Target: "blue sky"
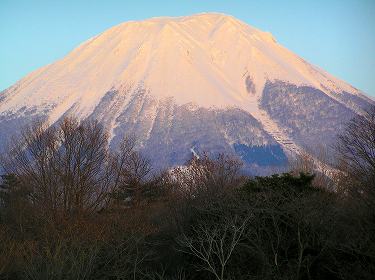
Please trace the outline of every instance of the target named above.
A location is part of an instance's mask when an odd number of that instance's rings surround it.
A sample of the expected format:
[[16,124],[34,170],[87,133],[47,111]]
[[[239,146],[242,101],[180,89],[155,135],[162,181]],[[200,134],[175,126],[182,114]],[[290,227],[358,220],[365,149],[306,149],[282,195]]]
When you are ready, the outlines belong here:
[[375,97],[375,0],[259,0],[255,1],[249,0],[201,0],[147,1],[143,0],[127,1],[123,0],[81,1],[63,0],[59,1],[19,0],[0,0],[0,90],[5,89],[28,73],[44,65],[52,62],[62,57],[83,41],[123,21],[144,19],[157,16],[178,16],[204,12],[220,12],[232,15],[262,30],[271,32],[279,42],[308,61],[319,66],[334,75],[350,83],[354,86]]

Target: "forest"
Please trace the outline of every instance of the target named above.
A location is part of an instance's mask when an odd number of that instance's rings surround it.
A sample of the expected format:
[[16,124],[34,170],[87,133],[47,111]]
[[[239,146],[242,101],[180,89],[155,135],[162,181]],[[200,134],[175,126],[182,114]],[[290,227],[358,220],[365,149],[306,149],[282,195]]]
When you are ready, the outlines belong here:
[[259,177],[243,175],[241,161],[228,155],[194,157],[184,166],[156,172],[147,158],[136,150],[136,139],[129,137],[123,139],[120,149],[114,151],[109,148],[107,131],[98,122],[91,120],[79,121],[73,117],[68,117],[52,127],[37,121],[22,131],[20,137],[11,142],[8,153],[1,156],[2,179],[0,189],[0,279],[152,279],[218,279],[374,279],[375,271],[375,108],[371,108],[363,114],[352,119],[337,139],[334,149],[336,157],[330,176],[317,171],[308,156],[301,155],[285,173]]

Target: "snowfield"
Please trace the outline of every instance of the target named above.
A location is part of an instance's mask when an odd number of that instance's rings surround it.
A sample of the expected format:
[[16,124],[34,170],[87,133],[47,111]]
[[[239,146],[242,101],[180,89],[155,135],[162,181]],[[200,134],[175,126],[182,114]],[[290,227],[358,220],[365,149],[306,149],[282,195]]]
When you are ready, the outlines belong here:
[[[111,145],[114,149],[124,134],[134,134],[139,140],[138,147],[161,167],[183,164],[192,154],[207,151],[214,154],[221,152],[236,154],[235,145],[241,145],[254,157],[249,164],[260,167],[254,147],[280,146],[288,157],[302,150],[314,154],[313,144],[319,142],[324,145],[329,145],[346,120],[356,114],[360,114],[363,108],[375,102],[362,92],[302,59],[279,44],[270,33],[261,31],[227,15],[211,13],[176,18],[164,17],[124,23],[116,26],[83,43],[62,59],[33,72],[0,94],[0,146],[4,150],[12,134],[16,134],[18,129],[36,118],[45,120],[52,124],[67,115],[74,115],[80,118],[94,118],[102,121],[111,135]],[[240,157],[249,158],[242,149]],[[277,158],[283,155],[273,155]]]

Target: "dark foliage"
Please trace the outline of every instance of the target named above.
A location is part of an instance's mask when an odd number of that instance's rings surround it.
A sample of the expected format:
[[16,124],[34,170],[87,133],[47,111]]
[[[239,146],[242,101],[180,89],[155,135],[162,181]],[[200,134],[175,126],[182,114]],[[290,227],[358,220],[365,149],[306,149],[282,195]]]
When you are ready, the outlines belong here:
[[[13,161],[12,172],[3,176],[0,188],[0,279],[235,279],[372,279],[375,274],[375,217],[370,195],[354,195],[345,188],[332,192],[323,186],[315,187],[313,174],[301,173],[297,176],[287,173],[265,177],[248,178],[240,175],[241,164],[235,159],[222,155],[213,160],[205,156],[193,159],[184,167],[158,174],[151,174],[151,168],[147,160],[134,150],[134,142],[128,139],[124,140],[119,153],[113,153],[106,149],[105,132],[95,123],[79,124],[71,119],[69,123],[63,122],[67,132],[81,132],[66,135],[71,142],[62,144],[56,134],[58,127],[52,131],[41,128],[39,135],[31,134],[25,138],[38,145],[33,147],[34,155],[39,161],[38,168],[30,169],[24,157],[27,147],[22,151],[15,151],[22,161]],[[91,164],[84,159],[80,168],[68,169],[76,163],[65,158],[68,149],[75,160],[87,158],[76,145],[88,148],[90,159],[100,157],[97,176],[82,177],[82,171],[92,172]],[[68,190],[68,194],[86,194],[89,199],[77,204],[71,201],[73,208],[65,209],[62,194],[55,196],[56,207],[51,208],[50,199],[59,190]],[[101,149],[96,149],[84,139],[91,139],[93,132]],[[96,202],[95,193],[106,197],[93,206],[84,202]],[[358,184],[358,179],[351,180],[346,173],[346,185]],[[56,140],[63,149],[51,145]],[[42,148],[48,146],[50,153],[46,153]],[[106,188],[100,189],[102,181]]]

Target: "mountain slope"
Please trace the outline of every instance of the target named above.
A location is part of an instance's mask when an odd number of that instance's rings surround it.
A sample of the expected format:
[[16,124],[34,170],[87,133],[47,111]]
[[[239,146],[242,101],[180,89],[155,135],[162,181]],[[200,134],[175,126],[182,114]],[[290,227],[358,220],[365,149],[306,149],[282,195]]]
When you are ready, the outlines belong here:
[[159,165],[168,166],[182,163],[190,156],[192,146],[198,151],[237,153],[250,164],[265,165],[259,158],[266,153],[270,156],[270,162],[280,165],[285,164],[285,156],[291,156],[297,150],[313,151],[312,147],[317,139],[323,139],[322,144],[329,144],[345,120],[358,113],[373,101],[353,87],[305,61],[277,43],[271,34],[252,27],[230,16],[219,14],[199,14],[187,17],[171,18],[158,18],[137,22],[129,22],[118,25],[83,43],[62,59],[30,74],[0,94],[0,136],[2,147],[16,129],[36,118],[47,120],[52,124],[67,115],[75,115],[81,118],[93,117],[103,122],[111,134],[111,146],[116,148],[118,142],[125,133],[135,135],[139,140],[139,148],[145,151]]

